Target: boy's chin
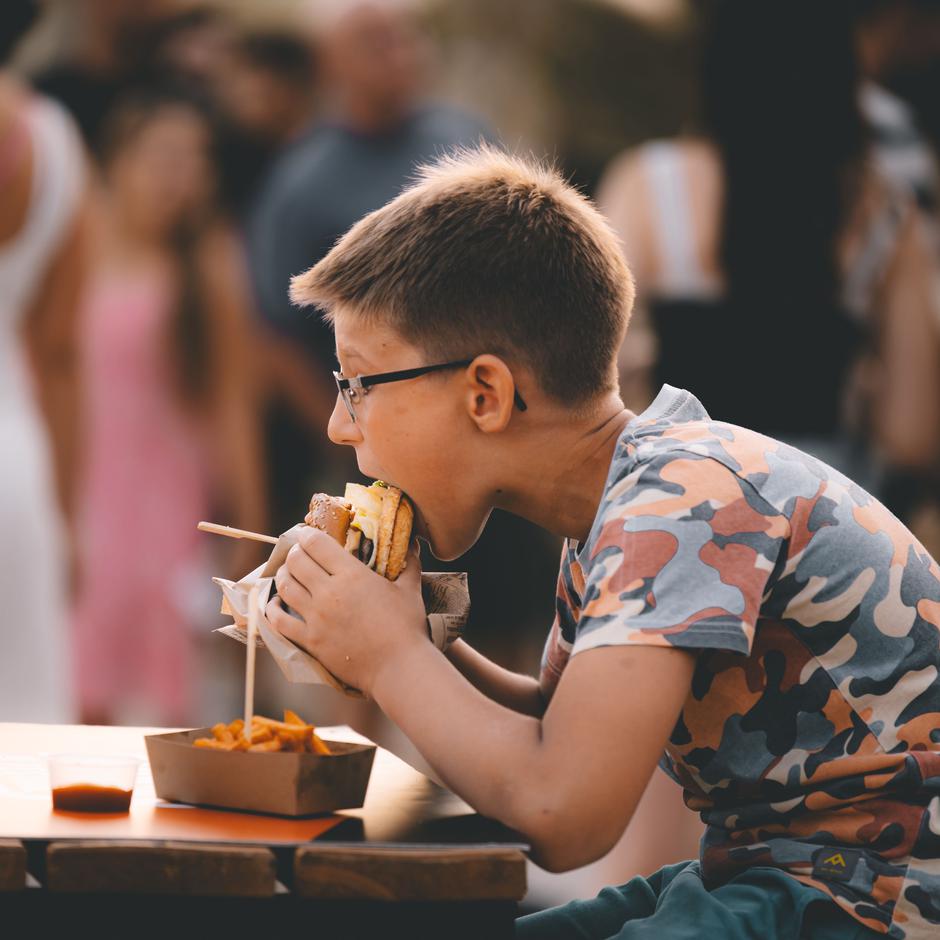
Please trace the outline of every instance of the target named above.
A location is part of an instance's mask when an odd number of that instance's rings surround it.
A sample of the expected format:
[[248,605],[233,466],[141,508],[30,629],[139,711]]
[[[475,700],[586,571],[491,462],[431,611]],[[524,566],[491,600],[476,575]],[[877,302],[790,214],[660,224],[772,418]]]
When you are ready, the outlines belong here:
[[451,530],[445,533],[442,537],[439,532],[432,534],[423,519],[419,518],[419,527],[416,531],[416,536],[426,542],[432,555],[438,560],[444,562],[451,562],[467,553],[477,542],[485,526],[486,520],[475,530],[461,533]]
[[470,548],[455,549],[450,546],[439,546],[435,545],[434,541],[426,537],[420,537],[425,541],[431,554],[436,560],[444,562],[451,562],[463,555]]
[[423,521],[420,517],[416,519],[415,536],[426,544],[432,556],[439,561],[449,562],[457,558],[465,551],[455,546],[448,540],[442,540],[431,535]]

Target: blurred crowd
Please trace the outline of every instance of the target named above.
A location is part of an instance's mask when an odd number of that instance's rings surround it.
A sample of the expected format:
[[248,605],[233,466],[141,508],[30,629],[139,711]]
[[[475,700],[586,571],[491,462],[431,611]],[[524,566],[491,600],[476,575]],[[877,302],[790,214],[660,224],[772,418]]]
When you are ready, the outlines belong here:
[[[310,493],[360,479],[353,455],[328,443],[324,430],[335,401],[331,331],[288,303],[287,279],[318,260],[350,225],[397,194],[418,164],[454,147],[489,140],[556,159],[595,196],[620,238],[638,284],[638,304],[620,359],[626,406],[641,412],[664,382],[691,388],[715,418],[748,425],[814,452],[887,502],[937,555],[940,550],[940,263],[937,150],[940,139],[940,3],[935,0],[678,0],[656,6],[632,0],[552,0],[511,4],[449,0],[287,0],[261,5],[229,0],[5,0],[0,7],[0,517],[3,533],[0,583],[6,604],[0,659],[0,720],[130,722],[178,726],[233,717],[218,702],[237,702],[239,649],[210,630],[221,623],[212,575],[238,578],[264,559],[258,543],[204,535],[195,523],[207,519],[262,533],[279,533],[303,518]],[[500,515],[471,553],[451,566],[470,572],[474,601],[470,639],[515,668],[533,669],[551,617],[559,544],[522,521]],[[656,86],[642,70],[666,42],[680,66]],[[607,66],[582,99],[565,97]]]
[[257,542],[220,540],[197,532],[198,520],[214,520],[259,533],[281,532],[302,519],[313,490],[339,491],[359,475],[350,454],[328,443],[324,431],[335,400],[331,332],[315,318],[302,318],[287,302],[287,278],[315,262],[355,220],[394,196],[417,164],[459,144],[472,144],[490,133],[483,122],[459,110],[423,100],[423,42],[407,13],[393,6],[352,3],[298,9],[310,28],[247,25],[228,4],[99,0],[52,5],[16,0],[2,10],[5,65],[45,16],[65,18],[69,29],[55,54],[27,69],[5,68],[2,81],[3,267],[4,353],[23,370],[4,386],[2,433],[14,478],[3,494],[7,539],[5,574],[16,585],[12,634],[0,686],[4,717],[182,725],[203,717],[205,661],[232,644],[205,633],[220,622],[214,576],[241,577],[263,558]]

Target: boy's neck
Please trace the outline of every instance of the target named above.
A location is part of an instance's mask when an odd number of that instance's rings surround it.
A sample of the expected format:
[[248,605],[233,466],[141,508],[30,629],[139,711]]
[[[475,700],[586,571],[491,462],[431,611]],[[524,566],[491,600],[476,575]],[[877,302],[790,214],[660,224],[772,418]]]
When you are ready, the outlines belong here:
[[637,415],[624,407],[618,395],[612,394],[602,406],[580,421],[549,423],[527,436],[503,466],[512,469],[495,495],[494,506],[522,517],[557,535],[583,542],[588,536],[600,502],[618,438],[625,426]]

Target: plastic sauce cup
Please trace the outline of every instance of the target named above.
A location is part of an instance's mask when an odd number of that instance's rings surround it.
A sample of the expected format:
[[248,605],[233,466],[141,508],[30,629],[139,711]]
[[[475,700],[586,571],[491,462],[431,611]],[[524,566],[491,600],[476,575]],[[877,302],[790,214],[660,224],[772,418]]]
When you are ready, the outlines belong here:
[[76,812],[115,813],[128,813],[137,773],[141,760],[133,756],[98,756],[74,754],[54,754],[47,757],[47,762],[54,809]]

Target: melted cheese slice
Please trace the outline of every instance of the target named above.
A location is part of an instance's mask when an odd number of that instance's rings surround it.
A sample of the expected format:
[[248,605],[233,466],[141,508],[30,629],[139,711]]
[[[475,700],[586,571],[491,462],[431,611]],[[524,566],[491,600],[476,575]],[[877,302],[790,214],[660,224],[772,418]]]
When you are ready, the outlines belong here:
[[346,483],[344,498],[352,505],[354,516],[350,525],[361,530],[363,536],[373,541],[373,552],[377,537],[377,530],[382,511],[385,488],[373,485],[369,487],[353,483]]

